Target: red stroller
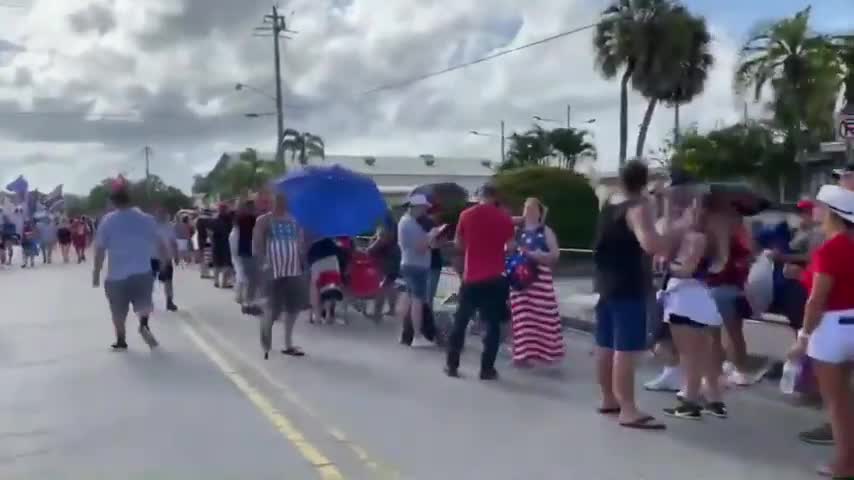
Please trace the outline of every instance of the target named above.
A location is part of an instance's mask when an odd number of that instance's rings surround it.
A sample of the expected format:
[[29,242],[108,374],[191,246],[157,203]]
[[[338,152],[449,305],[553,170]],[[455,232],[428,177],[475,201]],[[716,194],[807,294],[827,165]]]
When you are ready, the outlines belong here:
[[366,253],[356,250],[351,250],[345,273],[345,293],[348,305],[352,305],[356,310],[367,317],[367,305],[368,301],[376,299],[381,293],[383,274],[373,258]]

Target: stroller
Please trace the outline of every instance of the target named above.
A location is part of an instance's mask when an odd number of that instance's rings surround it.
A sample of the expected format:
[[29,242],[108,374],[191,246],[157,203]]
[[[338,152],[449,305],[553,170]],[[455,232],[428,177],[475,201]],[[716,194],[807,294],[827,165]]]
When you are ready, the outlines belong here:
[[372,257],[366,253],[353,249],[349,254],[347,264],[344,270],[344,288],[347,304],[363,315],[368,317],[367,304],[369,300],[374,300],[380,295],[383,276],[381,270]]

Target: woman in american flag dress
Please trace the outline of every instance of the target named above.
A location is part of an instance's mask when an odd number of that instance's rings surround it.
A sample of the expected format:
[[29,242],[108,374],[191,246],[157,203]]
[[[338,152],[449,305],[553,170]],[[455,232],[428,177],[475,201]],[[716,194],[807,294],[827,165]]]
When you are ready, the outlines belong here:
[[535,280],[522,290],[512,290],[510,298],[512,319],[513,361],[518,366],[530,366],[556,363],[562,359],[565,352],[560,317],[551,268],[558,260],[559,250],[555,233],[544,223],[546,208],[537,198],[530,198],[525,201],[522,222],[517,232],[516,240],[519,249],[536,264],[537,272]]

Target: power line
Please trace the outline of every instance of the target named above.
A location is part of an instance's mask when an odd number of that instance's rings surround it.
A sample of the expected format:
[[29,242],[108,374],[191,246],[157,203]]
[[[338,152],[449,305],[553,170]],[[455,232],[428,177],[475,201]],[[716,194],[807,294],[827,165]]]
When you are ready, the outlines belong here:
[[598,22],[584,26],[579,27],[566,31],[529,43],[514,48],[501,51],[470,61],[448,67],[444,69],[419,75],[403,81],[388,84],[373,88],[362,93],[362,95],[367,95],[393,89],[406,87],[416,83],[448,73],[482,63],[529,48],[540,45],[580,32],[596,27],[601,22]]
[[[362,92],[352,95],[353,99],[386,91],[407,87],[426,80],[493,60],[516,52],[545,44],[596,27],[600,22],[590,24],[568,30],[528,43],[509,49],[497,52],[466,62],[458,64],[439,70],[418,75],[405,80],[378,86]],[[93,120],[143,120],[148,117],[155,118],[168,118],[185,119],[186,116],[171,114],[145,114],[133,112],[110,113],[90,115],[84,112],[41,112],[35,111],[4,112],[0,111],[0,116],[15,116],[22,115],[45,116],[62,116],[89,117]],[[211,119],[227,117],[246,117],[247,113],[224,113],[216,115],[197,117],[201,119]],[[303,105],[283,104],[283,109],[304,110],[311,110],[319,107]],[[278,19],[282,19],[281,14]]]

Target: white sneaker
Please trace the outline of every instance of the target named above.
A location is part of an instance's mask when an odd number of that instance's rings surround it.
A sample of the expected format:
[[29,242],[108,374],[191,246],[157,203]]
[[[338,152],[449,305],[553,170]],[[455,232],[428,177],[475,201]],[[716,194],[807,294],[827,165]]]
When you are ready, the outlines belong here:
[[674,392],[679,391],[682,385],[682,379],[681,370],[677,367],[664,367],[662,373],[655,379],[644,384],[644,388],[649,391],[666,392]]
[[735,370],[730,373],[727,378],[729,383],[739,386],[750,386],[755,384],[761,380],[768,371],[764,368],[763,368],[755,372],[744,372]]
[[420,336],[419,337],[414,338],[411,344],[411,348],[425,348],[434,346],[435,344]]

